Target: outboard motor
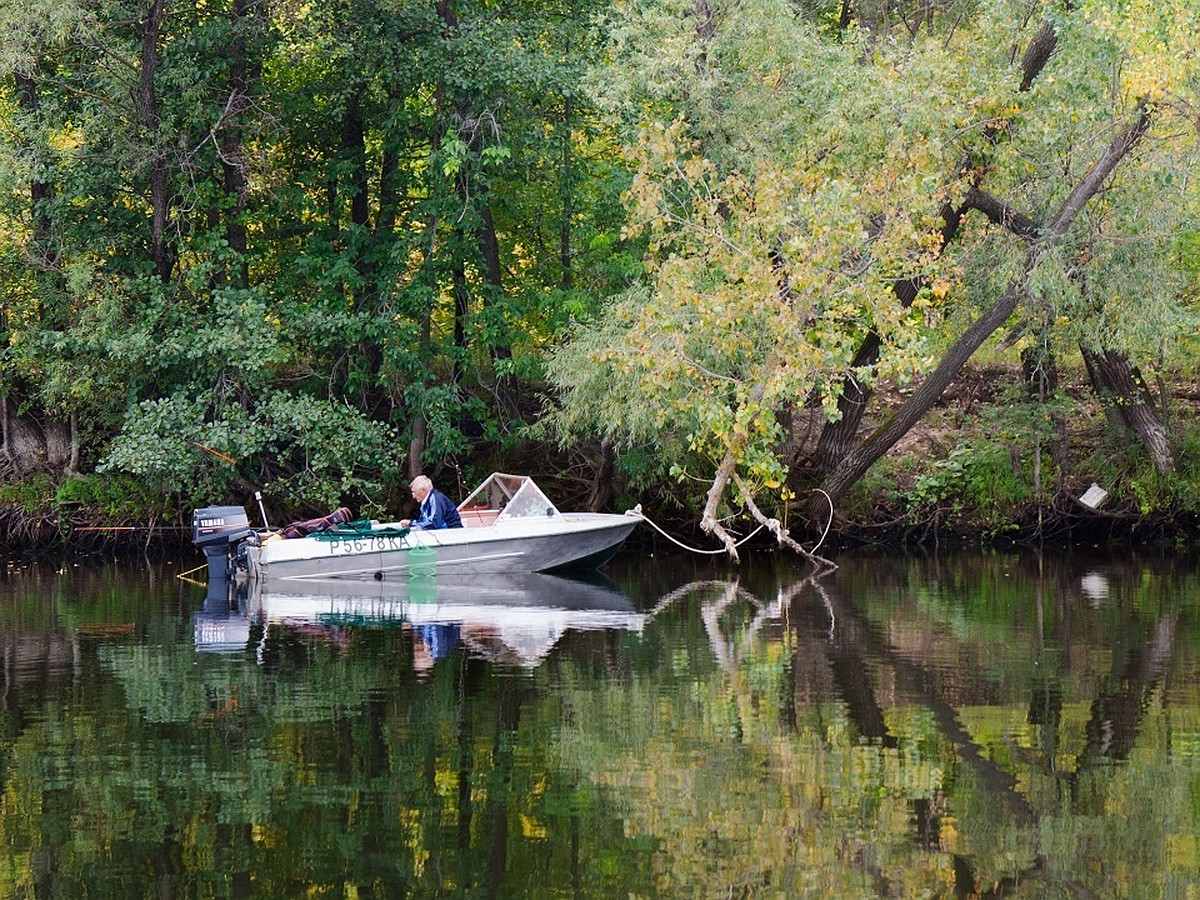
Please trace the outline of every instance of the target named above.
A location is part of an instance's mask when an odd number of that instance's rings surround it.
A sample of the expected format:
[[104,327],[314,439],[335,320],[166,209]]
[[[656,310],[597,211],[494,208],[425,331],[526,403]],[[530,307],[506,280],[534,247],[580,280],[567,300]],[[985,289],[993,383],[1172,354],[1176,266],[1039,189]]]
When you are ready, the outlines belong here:
[[232,572],[231,558],[233,548],[253,533],[246,510],[239,506],[211,506],[195,510],[193,514],[193,543],[204,551],[208,565],[208,581],[210,588],[219,583],[227,582]]

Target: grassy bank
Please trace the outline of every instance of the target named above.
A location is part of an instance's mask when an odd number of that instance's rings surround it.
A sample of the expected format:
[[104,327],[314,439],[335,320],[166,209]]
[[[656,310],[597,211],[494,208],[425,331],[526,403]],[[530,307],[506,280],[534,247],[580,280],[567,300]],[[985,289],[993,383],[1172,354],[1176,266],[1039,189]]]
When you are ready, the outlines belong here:
[[[1130,434],[1115,427],[1080,369],[1064,372],[1059,399],[1049,404],[1031,404],[1024,396],[1018,369],[989,365],[967,369],[925,419],[859,483],[845,513],[844,532],[854,538],[918,544],[949,542],[963,543],[1141,541],[1192,543],[1200,520],[1200,403],[1192,385],[1182,380],[1171,387],[1165,421],[1171,433],[1177,470],[1168,476],[1158,472]],[[883,399],[885,409],[903,402],[903,392],[894,389]],[[1083,501],[1094,484],[1104,495],[1095,507]]]
[[128,477],[107,475],[78,475],[54,477],[44,472],[24,478],[0,483],[0,545],[15,555],[27,555],[63,551],[90,553],[150,546],[176,547],[190,538],[190,511],[181,509],[177,498],[149,488]]

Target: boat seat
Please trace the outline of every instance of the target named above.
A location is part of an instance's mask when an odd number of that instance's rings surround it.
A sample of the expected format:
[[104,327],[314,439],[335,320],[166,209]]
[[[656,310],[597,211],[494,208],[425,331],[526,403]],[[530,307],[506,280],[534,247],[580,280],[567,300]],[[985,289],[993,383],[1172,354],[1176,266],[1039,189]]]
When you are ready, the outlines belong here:
[[464,509],[459,510],[461,520],[464,527],[484,527],[492,525],[500,514],[500,510],[478,507],[474,508]]

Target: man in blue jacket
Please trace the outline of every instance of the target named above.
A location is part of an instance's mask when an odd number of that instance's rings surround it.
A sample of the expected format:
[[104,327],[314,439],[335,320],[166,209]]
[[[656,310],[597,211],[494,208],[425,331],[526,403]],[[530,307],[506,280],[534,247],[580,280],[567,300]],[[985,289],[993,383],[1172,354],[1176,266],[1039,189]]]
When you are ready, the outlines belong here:
[[462,527],[461,519],[455,504],[445,495],[435,489],[431,481],[427,476],[422,475],[415,478],[410,485],[412,496],[420,506],[418,517],[414,520],[404,519],[400,521],[401,526],[419,529],[430,530]]

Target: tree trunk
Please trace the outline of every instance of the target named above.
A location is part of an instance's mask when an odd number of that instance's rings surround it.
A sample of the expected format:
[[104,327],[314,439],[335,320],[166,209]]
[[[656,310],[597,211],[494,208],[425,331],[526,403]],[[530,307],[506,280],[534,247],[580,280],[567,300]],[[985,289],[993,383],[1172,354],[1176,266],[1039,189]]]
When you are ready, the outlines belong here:
[[220,144],[225,193],[233,200],[224,214],[226,238],[230,248],[238,257],[235,281],[239,287],[247,287],[249,280],[247,255],[248,249],[248,238],[243,216],[247,208],[248,179],[246,173],[246,160],[241,128],[238,121],[250,105],[250,75],[248,62],[246,33],[252,22],[250,0],[234,0],[230,16],[230,69],[226,115],[228,120],[223,128]]
[[[481,192],[480,199],[481,206],[479,212],[480,223],[476,236],[483,260],[486,285],[484,300],[487,305],[494,308],[503,296],[503,272],[501,264],[499,242],[491,207],[486,190]],[[493,359],[507,359],[512,357],[511,348],[505,340],[493,344],[489,350]]]
[[64,474],[73,476],[79,474],[80,448],[78,424],[78,414],[73,410],[70,415],[68,424],[69,434],[69,457]]
[[159,131],[159,118],[154,80],[159,62],[158,45],[164,13],[165,0],[153,0],[142,22],[142,48],[138,92],[137,119],[149,148],[151,216],[151,252],[156,274],[164,283],[170,279],[173,262],[166,239],[169,211],[169,201],[166,170],[166,156]]
[[[503,271],[501,266],[499,244],[492,212],[486,191],[481,194],[480,225],[478,236],[480,248],[484,260],[486,284],[483,296],[484,302],[494,313],[489,318],[493,326],[491,333],[499,337],[492,339],[489,352],[493,361],[512,359],[512,347],[506,338],[507,332],[503,330],[503,319],[495,314],[495,308],[504,298]],[[499,421],[503,427],[521,415],[518,388],[512,375],[506,373],[496,375],[494,394]]]
[[[814,456],[818,472],[830,472],[849,454],[854,446],[865,410],[873,392],[868,386],[851,376],[843,382],[838,400],[839,420],[827,421],[821,430]],[[863,339],[852,361],[854,369],[873,365],[878,361],[881,349],[881,339],[873,330]],[[908,308],[916,297],[918,288],[913,281],[897,282],[893,288],[903,307]]]
[[[31,215],[33,223],[33,242],[39,257],[45,257],[47,267],[53,267],[57,256],[51,240],[52,232],[48,204],[54,197],[53,184],[33,177],[30,184]],[[19,106],[25,113],[36,114],[40,108],[40,104],[34,79],[18,72],[15,76]]]
[[410,479],[422,474],[424,472],[422,458],[427,442],[427,424],[422,410],[418,410],[413,418],[411,428],[411,436],[408,454],[408,469]]
[[466,332],[466,324],[469,313],[470,293],[465,272],[465,264],[459,255],[452,264],[452,293],[454,301],[454,346],[456,351],[453,361],[453,378],[456,383],[461,383],[467,347]]
[[[376,234],[371,230],[369,184],[367,163],[366,126],[362,113],[362,100],[366,84],[358,83],[353,86],[342,123],[340,143],[340,157],[348,166],[347,187],[350,199],[350,221],[353,227],[348,232],[345,243],[345,251],[357,276],[357,283],[349,293],[352,297],[355,311],[371,314],[378,308],[381,286],[377,280],[374,254]],[[358,358],[361,364],[361,405],[369,414],[376,415],[386,406],[386,393],[381,384],[383,364],[383,349],[379,341],[369,332],[360,333],[358,344]]]
[[[1022,272],[990,309],[972,324],[948,350],[937,367],[910,396],[908,400],[867,440],[843,459],[820,487],[836,506],[856,482],[911,429],[937,400],[962,367],[982,344],[1015,310],[1025,290],[1024,280],[1036,265],[1046,246],[1039,241],[1028,252]],[[1072,190],[1042,232],[1052,241],[1064,235],[1086,204],[1100,189],[1105,181],[1145,134],[1151,122],[1151,112],[1143,105],[1137,109],[1135,118],[1110,144],[1099,159]],[[825,513],[825,499],[815,492],[809,502],[809,519],[818,522]]]
[[606,436],[602,441],[600,446],[601,460],[595,475],[585,508],[588,512],[599,512],[607,509],[612,497],[616,455],[612,440]]
[[[369,191],[366,161],[365,128],[361,111],[361,97],[364,87],[361,83],[353,88],[342,124],[341,149],[343,157],[350,167],[350,221],[364,230],[369,222]],[[355,266],[361,271],[362,260],[355,258]]]
[[[427,426],[423,409],[411,410],[410,442],[406,457],[411,478],[423,473],[422,457],[427,443]],[[426,223],[427,240],[424,245],[421,267],[422,278],[427,279],[431,297],[437,295],[436,274],[431,263],[435,247],[439,220],[437,214],[433,212]],[[417,355],[423,363],[431,357],[432,329],[432,310],[427,305],[421,316]],[[394,387],[398,405],[402,397],[402,385]],[[426,382],[429,377],[427,372],[419,378]]]
[[1054,25],[1049,21],[1044,21],[1038,32],[1027,47],[1022,57],[1022,80],[1019,87],[1020,92],[1025,92],[1029,90],[1033,82],[1043,69],[1057,47],[1057,31]]
[[[840,415],[838,421],[825,423],[813,459],[819,472],[830,473],[849,453],[856,442],[867,403],[872,395],[871,389],[852,377],[844,382],[838,404]],[[973,208],[984,212],[993,221],[1027,237],[1037,236],[1037,224],[993,200],[975,186],[960,207],[944,206],[942,212],[941,246],[943,251],[957,234],[964,212]],[[1051,23],[1046,22],[1031,41],[1022,58],[1022,74],[1021,91],[1027,91],[1043,69],[1057,46],[1057,34]],[[878,361],[881,348],[880,337],[872,331],[865,337],[854,358],[852,365],[857,368],[872,366]],[[894,282],[893,289],[903,308],[910,308],[925,280],[920,275]],[[843,7],[843,16],[847,17],[850,6],[848,2]]]
[[1167,431],[1153,403],[1153,398],[1137,370],[1123,353],[1112,351],[1094,351],[1081,346],[1081,350],[1094,389],[1102,401],[1111,420],[1118,422],[1123,428],[1135,434],[1160,474],[1173,474],[1176,468]]
[[568,96],[564,102],[561,142],[560,174],[560,191],[562,202],[562,221],[560,226],[559,245],[561,271],[560,286],[564,291],[572,289],[573,284],[572,233],[572,221],[574,214],[574,196],[572,174],[571,124],[574,107]]
[[1082,358],[1094,391],[1101,400],[1101,407],[1110,428],[1115,432],[1119,433],[1125,429],[1126,425],[1116,404],[1113,399],[1113,390],[1106,384],[1104,373],[1100,371],[1096,363],[1096,354],[1081,346]]
[[7,394],[0,394],[0,458],[8,462],[13,468],[16,474],[20,475],[20,470],[17,464],[17,458],[12,449],[12,443],[10,435],[9,402]]
[[395,181],[399,170],[399,137],[389,132],[384,139],[383,151],[380,165],[378,207],[372,238],[373,247],[378,251],[383,251],[390,247],[394,234],[398,201]]
[[[36,402],[28,404],[33,407],[22,414],[17,412],[17,404],[10,402],[8,396],[0,396],[0,428],[3,432],[3,443],[0,454],[0,459],[7,459],[15,474],[38,472],[58,473],[68,468],[71,456],[71,435],[67,424],[46,414]],[[28,399],[28,393],[23,391],[18,395],[22,399]]]

